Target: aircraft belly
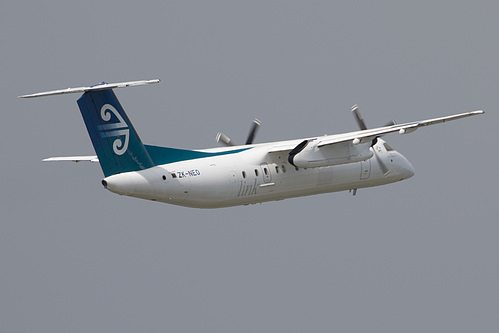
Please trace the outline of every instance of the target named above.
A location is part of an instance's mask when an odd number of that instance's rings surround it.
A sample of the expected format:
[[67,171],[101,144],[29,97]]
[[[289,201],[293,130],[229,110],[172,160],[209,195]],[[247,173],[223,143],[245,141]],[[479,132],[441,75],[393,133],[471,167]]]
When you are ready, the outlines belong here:
[[[369,178],[363,176],[363,162],[352,163],[343,165],[315,168],[301,168],[297,170],[287,163],[283,168],[282,158],[275,161],[271,160],[249,163],[250,159],[246,160],[242,158],[235,159],[233,155],[231,158],[213,160],[209,158],[171,164],[163,166],[162,173],[168,178],[153,191],[160,194],[153,199],[173,204],[192,207],[205,208],[215,208],[251,204],[288,198],[360,188],[389,183],[395,181],[377,172],[377,164],[373,163]],[[154,179],[160,177],[156,171]]]

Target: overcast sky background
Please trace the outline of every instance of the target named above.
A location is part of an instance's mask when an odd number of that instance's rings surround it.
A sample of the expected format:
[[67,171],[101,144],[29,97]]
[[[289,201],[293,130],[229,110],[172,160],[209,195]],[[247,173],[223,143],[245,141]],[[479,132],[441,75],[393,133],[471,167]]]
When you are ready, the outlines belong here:
[[[499,332],[499,254],[497,146],[499,87],[498,1],[139,1],[5,1],[0,6],[1,185],[0,262],[0,332],[486,332]],[[389,135],[385,139],[411,161],[417,172],[413,178],[396,184],[360,190],[356,196],[343,192],[219,210],[190,209],[114,195],[101,187],[102,172],[97,164],[41,163],[44,157],[94,154],[76,103],[77,95],[21,100],[18,95],[74,86],[155,78],[161,78],[161,84],[115,91],[145,143],[186,148],[216,147],[215,134],[221,130],[242,144],[254,117],[263,122],[255,142],[279,140],[345,132],[358,129],[349,108],[358,102],[368,126],[379,126],[394,118],[402,123],[484,108],[487,114],[418,130],[409,136]]]

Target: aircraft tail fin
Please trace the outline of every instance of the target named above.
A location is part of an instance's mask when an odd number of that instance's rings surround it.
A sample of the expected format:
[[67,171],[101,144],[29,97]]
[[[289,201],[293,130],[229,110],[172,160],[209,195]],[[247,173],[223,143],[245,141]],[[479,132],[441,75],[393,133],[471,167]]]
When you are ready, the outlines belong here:
[[154,164],[138,135],[113,91],[110,89],[102,90],[85,92],[81,98],[77,102],[104,174],[106,177],[114,174],[151,168]]
[[149,168],[155,165],[122,107],[112,89],[133,86],[156,83],[160,80],[148,80],[146,81],[135,81],[119,83],[102,83],[94,86],[65,89],[20,96],[24,98],[28,98],[73,93],[84,93],[77,102],[102,169],[106,177],[114,174],[145,169]]

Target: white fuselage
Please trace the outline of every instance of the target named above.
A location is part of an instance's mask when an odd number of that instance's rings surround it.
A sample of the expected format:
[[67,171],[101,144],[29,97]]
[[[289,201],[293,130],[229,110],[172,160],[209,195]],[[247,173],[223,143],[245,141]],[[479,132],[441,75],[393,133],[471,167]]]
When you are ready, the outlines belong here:
[[[382,185],[410,178],[414,173],[413,167],[403,155],[387,146],[380,138],[371,149],[377,153],[365,161],[332,166],[308,168],[297,168],[288,162],[288,152],[269,152],[271,148],[279,144],[294,142],[290,141],[247,146],[249,149],[234,154],[202,158],[160,165],[141,171],[121,173],[104,178],[103,183],[106,188],[118,194],[190,207],[205,208],[215,208],[251,204],[288,198]],[[232,147],[204,151],[217,151],[242,147]]]

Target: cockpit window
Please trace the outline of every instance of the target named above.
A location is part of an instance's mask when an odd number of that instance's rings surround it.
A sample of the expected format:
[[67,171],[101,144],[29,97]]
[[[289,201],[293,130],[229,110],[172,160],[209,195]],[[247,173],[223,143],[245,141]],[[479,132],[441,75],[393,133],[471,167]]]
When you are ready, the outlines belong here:
[[394,150],[391,146],[386,143],[384,143],[384,146],[387,151],[393,151]]

